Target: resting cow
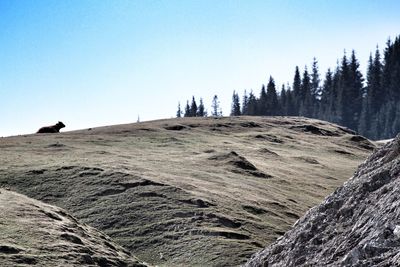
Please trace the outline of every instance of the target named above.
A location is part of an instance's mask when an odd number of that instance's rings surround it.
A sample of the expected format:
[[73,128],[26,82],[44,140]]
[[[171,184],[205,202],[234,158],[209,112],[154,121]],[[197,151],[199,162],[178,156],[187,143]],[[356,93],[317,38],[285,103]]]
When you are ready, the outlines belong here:
[[41,128],[36,132],[39,133],[56,133],[60,131],[60,129],[65,127],[65,125],[61,122],[59,121],[58,123],[52,126],[46,126]]

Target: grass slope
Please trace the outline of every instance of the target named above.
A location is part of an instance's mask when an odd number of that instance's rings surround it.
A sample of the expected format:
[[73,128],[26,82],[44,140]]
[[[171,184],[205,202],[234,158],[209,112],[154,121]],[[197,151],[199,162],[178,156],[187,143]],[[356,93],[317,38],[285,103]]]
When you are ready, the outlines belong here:
[[14,190],[66,209],[82,221],[103,231],[142,260],[154,264],[165,265],[232,266],[242,264],[255,252],[280,236],[302,215],[351,176],[356,168],[374,148],[374,144],[348,130],[326,122],[296,117],[231,117],[227,118],[187,118],[156,121],[96,128],[58,134],[30,135],[4,138],[0,139],[0,162],[0,185],[8,186]]
[[115,266],[146,267],[142,264],[127,251],[112,241],[106,236],[90,226],[80,223],[63,209],[51,206],[17,193],[0,189],[0,266],[12,266]]

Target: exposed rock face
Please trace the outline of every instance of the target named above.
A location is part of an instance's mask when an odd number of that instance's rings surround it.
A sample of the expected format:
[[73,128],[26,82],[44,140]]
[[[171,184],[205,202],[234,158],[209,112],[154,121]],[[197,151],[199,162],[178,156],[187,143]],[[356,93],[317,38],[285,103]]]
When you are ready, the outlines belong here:
[[65,211],[55,206],[48,205],[20,194],[0,189],[0,266],[101,266],[146,267],[142,264],[126,250],[116,244],[107,236],[95,229],[79,222]]
[[324,200],[322,204],[311,209],[282,237],[265,249],[255,254],[245,266],[400,266],[400,134],[392,142],[388,143],[371,155],[359,168],[353,177]]

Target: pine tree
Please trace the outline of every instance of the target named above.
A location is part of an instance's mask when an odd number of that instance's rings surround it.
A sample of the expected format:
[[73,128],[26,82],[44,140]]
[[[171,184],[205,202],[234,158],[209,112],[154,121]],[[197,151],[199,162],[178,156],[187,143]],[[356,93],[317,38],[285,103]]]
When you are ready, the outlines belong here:
[[266,94],[267,100],[266,98],[267,104],[267,110],[266,115],[275,116],[280,114],[280,109],[277,94],[274,79],[270,75],[269,81],[267,85],[267,90]]
[[261,89],[259,101],[258,99],[258,107],[257,109],[258,113],[253,115],[259,115],[263,116],[270,115],[268,109],[269,109],[267,101],[267,95],[265,87],[265,85],[263,84]]
[[278,99],[279,100],[279,104],[281,111],[280,115],[282,115],[284,116],[288,114],[287,95],[285,87],[285,86],[283,83],[281,90],[280,95]]
[[311,108],[312,112],[311,116],[315,118],[320,117],[319,112],[320,105],[319,104],[321,98],[320,77],[318,67],[318,62],[316,58],[314,56],[312,65],[311,84],[311,98],[312,106]]
[[298,66],[296,66],[295,71],[295,73],[293,83],[293,97],[295,101],[295,107],[294,105],[295,115],[297,115],[299,114],[300,103],[301,101],[301,81],[300,72]]
[[192,98],[192,102],[190,108],[190,116],[193,117],[197,116],[197,104],[195,100],[194,95]]
[[200,100],[197,112],[197,116],[200,117],[205,117],[206,115],[205,107],[203,101],[203,100],[201,97]]
[[384,95],[382,91],[382,67],[379,50],[377,47],[375,54],[374,60],[370,57],[369,65],[367,72],[368,104],[370,109],[370,113],[377,114],[380,108],[383,103]]
[[248,102],[247,109],[248,115],[255,116],[258,114],[257,107],[258,109],[257,100],[255,96],[252,91],[251,91],[248,98]]
[[337,65],[333,74],[332,85],[332,91],[331,96],[329,100],[327,116],[328,116],[328,121],[336,123],[340,123],[340,113],[339,106],[340,86],[340,79],[341,75],[339,63],[337,61]]
[[234,91],[233,93],[232,100],[231,114],[229,115],[234,116],[240,116],[241,114],[240,106],[240,102],[238,94]]
[[362,75],[359,69],[359,64],[357,59],[355,55],[355,51],[353,49],[352,53],[349,66],[349,91],[348,95],[349,99],[348,104],[349,113],[348,124],[347,126],[352,129],[357,129],[361,113],[362,107],[363,85],[364,80]]
[[242,115],[249,115],[248,112],[248,98],[246,90],[244,92],[242,103]]
[[350,127],[351,123],[350,119],[351,115],[351,109],[349,106],[351,105],[350,92],[351,91],[350,86],[350,77],[349,64],[347,59],[346,52],[345,52],[341,62],[340,70],[339,95],[338,102],[338,106],[339,124],[344,125],[342,126]]
[[289,116],[294,116],[298,114],[296,114],[295,105],[296,102],[293,95],[293,91],[291,91],[289,86],[287,86],[287,90],[286,93],[287,97],[287,101],[286,108],[285,108],[287,111],[286,115]]
[[366,97],[364,97],[363,100],[362,109],[359,121],[358,122],[358,133],[365,136],[370,136],[370,115],[368,102]]
[[394,42],[388,41],[387,46],[384,53],[384,65],[383,70],[382,89],[384,89],[385,99],[387,101],[396,101],[396,102],[400,100],[400,36],[396,37]]
[[383,122],[383,128],[381,134],[379,135],[379,139],[386,139],[394,136],[398,133],[392,132],[393,121],[394,122],[395,121],[396,111],[395,101],[390,101],[384,104],[380,111],[381,115],[381,118],[380,118]]
[[[379,110],[384,100],[391,100],[393,91],[391,89],[392,81],[392,75],[393,71],[394,63],[393,55],[394,49],[393,45],[390,39],[387,42],[386,47],[384,51],[384,58],[383,62],[384,62],[381,66],[381,77],[380,92],[379,90],[380,95],[379,99],[375,99],[375,108],[377,105]],[[379,55],[379,50],[377,46],[376,50],[374,63],[375,71],[378,72],[377,64],[381,62],[377,58]]]
[[325,120],[329,120],[330,114],[329,105],[333,96],[333,75],[330,69],[328,69],[325,78],[322,88],[321,93],[320,105],[318,118]]
[[176,115],[177,118],[181,118],[182,112],[180,102],[178,102],[178,109]]
[[185,108],[184,118],[185,117],[191,117],[191,110],[189,105],[189,101],[187,101]]
[[215,117],[222,116],[222,111],[220,107],[220,103],[219,102],[218,97],[216,94],[213,98],[212,103],[212,111],[211,115]]
[[300,116],[311,117],[313,112],[312,109],[313,104],[312,101],[311,88],[311,84],[310,77],[308,73],[307,66],[306,66],[304,71],[303,73],[303,77],[301,82],[300,99],[300,103],[299,114]]

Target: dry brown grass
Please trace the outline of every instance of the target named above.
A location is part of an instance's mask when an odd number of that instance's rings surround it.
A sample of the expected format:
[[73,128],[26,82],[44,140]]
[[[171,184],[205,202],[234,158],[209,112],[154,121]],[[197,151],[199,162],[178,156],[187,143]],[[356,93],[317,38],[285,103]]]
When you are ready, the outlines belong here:
[[127,251],[115,243],[108,237],[88,225],[82,224],[64,210],[51,206],[17,193],[0,189],[0,205],[1,209],[0,218],[0,262],[1,266],[95,266],[119,266],[146,267]]
[[352,175],[357,166],[370,154],[375,145],[362,138],[356,138],[347,130],[326,122],[296,117],[235,117],[231,118],[184,118],[96,128],[58,134],[18,136],[0,139],[0,183],[30,196],[64,208],[83,221],[106,232],[118,243],[129,249],[142,260],[153,264],[166,265],[230,266],[242,264],[254,252],[270,243],[285,232],[307,210],[315,205]]

